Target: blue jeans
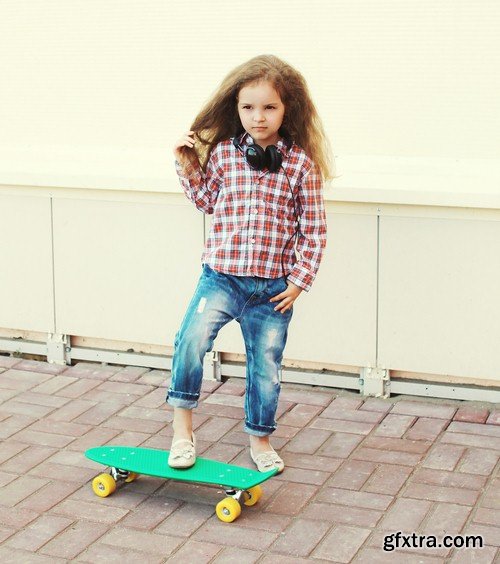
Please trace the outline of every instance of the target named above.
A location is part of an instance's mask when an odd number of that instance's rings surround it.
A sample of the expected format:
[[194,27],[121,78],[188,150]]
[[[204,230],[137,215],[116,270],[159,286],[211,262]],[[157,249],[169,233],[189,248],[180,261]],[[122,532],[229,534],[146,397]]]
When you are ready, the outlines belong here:
[[275,415],[277,410],[280,387],[281,362],[287,338],[288,326],[293,313],[293,307],[283,313],[273,310],[280,302],[268,302],[271,298],[287,289],[286,277],[272,279],[250,276],[236,276],[218,272],[203,263],[201,276],[180,328],[175,337],[171,384],[167,394],[167,403],[175,407],[191,409],[197,406],[201,388],[205,353],[212,350],[214,341],[220,329],[234,318],[240,324],[245,344],[247,360],[245,406],[245,431],[256,436],[267,436],[276,429]]

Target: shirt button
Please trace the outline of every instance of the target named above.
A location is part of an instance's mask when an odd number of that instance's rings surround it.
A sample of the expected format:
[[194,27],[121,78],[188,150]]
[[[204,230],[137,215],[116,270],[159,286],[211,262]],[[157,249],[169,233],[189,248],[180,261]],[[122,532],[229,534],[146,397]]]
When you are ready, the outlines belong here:
[[257,211],[257,209],[253,209],[252,212],[254,215],[257,214],[258,209]]
[[251,242],[252,244],[255,243],[255,239],[251,239]]

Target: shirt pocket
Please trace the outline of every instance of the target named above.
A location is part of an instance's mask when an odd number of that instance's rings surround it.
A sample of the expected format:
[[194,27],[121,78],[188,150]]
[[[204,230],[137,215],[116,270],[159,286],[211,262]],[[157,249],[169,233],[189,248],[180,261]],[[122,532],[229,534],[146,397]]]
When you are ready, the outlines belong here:
[[278,232],[287,233],[294,233],[296,223],[293,200],[292,201],[291,193],[287,199],[286,196],[277,196],[274,194],[264,194],[264,202],[267,218],[273,225]]

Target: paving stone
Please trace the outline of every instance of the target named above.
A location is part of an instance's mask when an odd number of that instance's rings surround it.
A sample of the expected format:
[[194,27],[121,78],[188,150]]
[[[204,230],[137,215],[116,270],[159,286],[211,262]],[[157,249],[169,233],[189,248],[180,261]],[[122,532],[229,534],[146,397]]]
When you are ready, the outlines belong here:
[[56,392],[58,396],[75,399],[80,397],[101,384],[100,380],[88,380],[84,379],[82,380],[78,380],[72,384],[71,384]]
[[196,562],[196,564],[201,564],[211,562],[216,555],[223,549],[222,545],[218,544],[188,540],[182,547],[177,550],[177,552],[169,557],[168,562],[173,564],[177,563],[184,564],[187,562]]
[[405,530],[416,531],[432,507],[432,503],[429,501],[400,498],[395,501],[393,505],[385,515],[380,524],[380,528],[391,531],[400,531]]
[[435,440],[448,425],[448,420],[419,417],[417,420],[407,432],[405,436],[406,439],[420,440],[425,441],[431,441]]
[[5,546],[0,546],[0,561],[5,564],[15,564],[19,563],[26,564],[49,564],[66,563],[65,559],[44,556],[40,554],[28,552],[23,550],[15,549]]
[[330,431],[350,433],[365,435],[369,434],[377,423],[368,423],[348,420],[332,419],[320,417],[311,423],[310,428],[317,429],[322,429]]
[[21,363],[22,359],[1,354],[0,355],[0,367],[7,368],[11,368],[16,365]]
[[486,525],[500,526],[500,510],[496,509],[484,508],[479,508],[473,518],[474,523],[488,524]]
[[336,404],[336,400],[320,413],[320,417],[323,418],[338,419],[346,421],[362,422],[367,423],[378,423],[384,418],[385,414],[379,412],[344,408]]
[[450,472],[426,468],[418,468],[411,478],[412,482],[428,484],[441,485],[451,487],[464,488],[476,490],[480,490],[485,484],[486,478],[477,475],[473,475],[457,472]]
[[12,369],[5,372],[3,372],[0,381],[0,387],[4,389],[9,389],[19,391],[31,389],[48,380],[52,377],[48,374],[44,374],[15,369]]
[[285,483],[278,491],[278,492],[266,507],[265,511],[282,515],[298,515],[302,509],[317,492],[319,487],[306,484]]
[[66,404],[70,401],[68,398],[64,398],[59,396],[40,393],[35,393],[36,387],[35,389],[22,392],[18,393],[15,398],[15,401],[18,402],[48,407],[59,408]]
[[383,547],[398,546],[395,535],[398,531],[409,540],[410,546],[403,546],[403,539],[399,537],[399,548],[397,548],[391,553],[385,554],[392,554],[396,562],[406,562],[407,558],[418,557],[419,560],[414,559],[410,562],[420,562],[421,558],[423,563],[428,561],[425,558],[431,553],[432,558],[439,558],[439,562],[443,563],[446,562],[445,558],[451,554],[451,548],[429,548],[426,544],[426,537],[421,538],[422,535],[418,532],[405,530],[401,531],[397,530],[391,531],[375,530],[366,544],[367,547],[376,547],[383,550]]
[[[254,550],[251,550],[234,547],[226,547],[221,551],[213,561],[214,564],[254,564],[263,554]],[[276,556],[273,554],[271,563],[276,564]]]
[[384,464],[380,464],[363,488],[364,491],[389,495],[396,495],[406,482],[413,469],[409,467]]
[[88,425],[99,425],[124,408],[124,404],[115,402],[105,403],[93,402],[97,404],[84,412],[84,413],[73,420],[74,423]]
[[138,546],[136,550],[103,544],[97,541],[81,554],[75,561],[79,563],[95,564],[100,562],[108,564],[136,564],[140,562],[147,564],[157,564],[165,562],[165,559],[159,555],[146,554],[138,551],[141,547]]
[[189,537],[209,519],[214,513],[213,508],[207,505],[195,504],[184,504],[169,516],[155,529],[155,533],[176,536]]
[[488,424],[496,425],[500,425],[500,410],[496,410],[491,412],[486,422]]
[[296,390],[288,388],[283,384],[280,394],[280,401],[284,401],[297,404],[305,404],[312,405],[327,406],[335,397],[333,393],[323,393],[315,391],[309,391],[305,386],[303,390]]
[[28,417],[25,415],[12,415],[2,421],[2,425],[0,425],[0,439],[8,439],[12,441],[11,437],[18,433],[33,423],[37,419],[33,417]]
[[339,523],[351,525],[356,525],[368,527],[375,527],[384,513],[378,510],[343,505],[331,503],[312,502],[301,512],[301,517],[316,520],[324,521],[330,524],[335,523]]
[[331,471],[329,467],[325,466],[324,471],[300,469],[287,466],[286,473],[280,474],[274,477],[275,480],[293,482],[304,484],[309,484],[320,485],[324,484],[329,477]]
[[243,396],[245,393],[245,382],[244,380],[240,382],[228,380],[216,389],[218,394],[225,394],[239,396]]
[[431,445],[431,443],[426,441],[421,441],[406,439],[402,439],[390,437],[382,437],[372,436],[366,438],[363,442],[363,446],[366,447],[376,448],[384,450],[412,453],[425,453]]
[[80,398],[96,402],[97,404],[120,405],[122,408],[131,404],[141,397],[140,395],[112,392],[95,388],[85,394]]
[[483,544],[486,545],[498,547],[500,546],[500,528],[496,526],[485,525],[476,523],[470,523],[465,529],[462,534],[468,535],[481,536],[483,539]]
[[328,469],[329,472],[333,473],[342,464],[342,459],[336,459],[336,458],[297,453],[285,452],[283,454],[286,458],[286,463],[287,467],[291,467],[300,468],[308,470],[323,470]]
[[22,370],[31,371],[44,374],[50,374],[55,375],[60,374],[67,371],[68,367],[67,365],[63,365],[55,364],[47,362],[28,359],[23,359],[18,363],[16,365],[16,370]]
[[353,507],[382,510],[386,510],[393,500],[392,496],[373,493],[360,491],[345,490],[338,488],[332,488],[326,487],[319,492],[315,498],[315,501],[345,505]]
[[423,455],[394,451],[387,451],[371,448],[360,447],[351,455],[353,460],[363,460],[391,464],[404,465],[413,467],[417,465]]
[[324,558],[338,562],[346,563],[350,562],[369,535],[371,531],[365,528],[342,525],[338,525],[332,530],[314,551],[311,555],[315,558]]
[[446,503],[437,503],[432,510],[430,516],[421,530],[425,534],[442,537],[449,534],[454,535],[458,534],[462,529],[466,522],[471,512],[471,508],[466,506]]
[[390,413],[412,415],[419,417],[425,417],[445,419],[452,419],[457,410],[455,406],[446,405],[441,403],[424,403],[413,401],[403,401],[396,402]]
[[0,463],[3,463],[21,452],[26,449],[30,446],[28,444],[17,442],[12,440],[0,442]]
[[120,371],[120,367],[95,363],[78,362],[76,365],[68,367],[64,373],[67,376],[75,377],[79,379],[83,378],[87,378],[101,380],[106,380]]
[[294,521],[278,538],[268,550],[274,552],[298,557],[301,556],[305,557],[309,555],[330,528],[330,524],[319,521],[315,521],[299,518]]
[[393,403],[389,400],[386,400],[378,398],[370,397],[365,400],[362,406],[358,409],[370,411],[375,411],[383,413],[387,413],[393,407]]
[[25,498],[38,490],[48,483],[49,480],[23,475],[2,488],[1,504],[4,506],[13,507]]
[[[133,383],[138,381],[142,377],[148,377],[146,376],[152,372],[147,368],[143,367],[131,366],[125,366],[113,375],[108,381],[114,382]],[[142,383],[149,383],[147,382],[139,382]]]
[[318,451],[319,454],[325,456],[331,456],[341,458],[347,458],[357,447],[363,440],[363,436],[347,433],[337,432],[330,436],[321,446]]
[[288,452],[296,452],[306,454],[312,454],[317,451],[326,440],[332,435],[329,431],[313,429],[306,427],[297,434],[287,445],[285,450]]
[[147,394],[138,399],[133,405],[135,407],[156,408],[160,407],[171,408],[166,402],[166,392],[163,388],[158,388]]
[[196,436],[197,439],[201,439],[209,441],[217,441],[230,431],[235,428],[238,424],[235,420],[230,418],[219,417],[217,418],[210,418],[206,421],[203,424],[197,431]]
[[410,483],[406,488],[403,494],[404,497],[453,503],[464,505],[474,505],[478,498],[480,492],[461,488],[456,488],[433,485],[417,483]]
[[347,460],[342,464],[341,468],[337,470],[333,476],[328,482],[329,487],[339,488],[355,490],[360,490],[365,483],[375,470],[378,467],[376,463],[364,461]]
[[399,438],[403,436],[406,431],[411,427],[416,420],[416,416],[406,415],[400,415],[389,413],[385,417],[377,427],[374,432],[374,435]]
[[221,522],[215,517],[206,523],[192,535],[191,540],[229,546],[234,546],[245,549],[253,549],[256,547],[263,551],[267,551],[269,547],[278,537],[278,533],[271,532],[260,530],[252,530],[250,535],[248,528],[239,526],[237,521],[231,524],[229,532],[226,523]]
[[444,560],[441,558],[429,556],[423,556],[420,554],[414,554],[402,553],[401,551],[387,552],[384,551],[380,548],[369,547],[361,549],[356,557],[352,562],[358,564],[385,564],[388,562],[403,562],[406,564],[443,564]]
[[64,421],[69,422],[86,412],[88,410],[96,405],[96,403],[90,401],[74,399],[70,400],[67,398],[61,398],[66,399],[67,403],[47,416],[48,420],[59,421]]
[[54,407],[50,407],[17,401],[17,396],[1,404],[3,413],[9,413],[13,415],[20,415],[38,419],[47,415],[55,409]]
[[474,423],[485,423],[490,413],[488,409],[484,408],[476,408],[465,406],[459,408],[454,417],[454,420],[467,422]]
[[6,546],[14,548],[21,549],[33,552],[37,550],[71,525],[74,521],[70,519],[62,517],[47,515],[43,515],[38,519],[33,521],[30,525],[13,536],[7,541]]
[[66,499],[55,506],[51,509],[51,513],[73,518],[90,520],[102,523],[110,524],[115,523],[124,517],[129,512],[121,508],[114,508],[107,505],[96,503],[91,503],[70,499]]
[[117,430],[103,427],[96,427],[81,437],[78,438],[68,445],[68,449],[80,452],[84,452],[88,449],[97,446],[105,445],[113,440],[117,436],[121,433]]
[[74,525],[70,527],[42,547],[39,551],[39,553],[55,557],[65,558],[69,560],[74,558],[105,533],[108,529],[107,524],[87,521],[77,521]]
[[12,436],[14,440],[30,444],[47,446],[51,447],[62,448],[66,446],[73,441],[75,437],[61,434],[49,433],[34,431],[28,429],[24,429]]
[[8,507],[0,506],[0,525],[14,529],[20,529],[36,519],[40,515],[34,511],[16,507]]
[[447,430],[442,434],[441,440],[443,443],[447,443],[461,445],[471,447],[484,448],[492,450],[500,450],[500,437],[486,436],[475,434],[468,434],[449,431]]
[[365,401],[359,396],[340,396],[333,399],[329,407],[336,409],[342,409],[355,410],[362,407]]
[[459,421],[454,421],[448,426],[448,431],[452,432],[463,433],[470,433],[476,435],[481,435],[495,437],[500,437],[500,427],[493,425],[463,422]]
[[66,476],[62,475],[59,480],[50,482],[44,487],[23,500],[17,507],[21,509],[31,510],[40,513],[46,512],[75,492],[79,487],[79,483],[66,481]]
[[436,444],[429,454],[426,457],[422,464],[423,467],[426,467],[443,470],[454,470],[466,450],[463,446],[458,446],[443,444]]
[[39,394],[52,394],[77,381],[76,378],[63,375],[59,375],[52,378],[33,388],[32,392]]
[[161,430],[169,422],[165,421],[158,421],[149,419],[145,419],[125,417],[120,414],[120,415],[113,416],[101,423],[101,427],[110,428],[117,430],[129,429],[138,432],[148,434],[154,434]]
[[494,562],[497,551],[496,547],[484,546],[482,548],[476,549],[457,549],[450,561],[451,564],[490,564]]
[[462,458],[458,470],[462,472],[473,474],[478,474],[488,476],[492,473],[497,463],[500,456],[500,452],[483,449],[479,449],[469,448]]
[[4,486],[17,479],[20,476],[17,474],[9,474],[4,472],[0,472],[0,488],[3,488]]
[[72,422],[58,421],[54,421],[47,418],[46,419],[38,421],[32,424],[29,429],[32,431],[36,431],[46,433],[64,435],[71,437],[80,437],[90,431],[93,428],[89,425],[80,424]]
[[303,404],[298,404],[280,418],[278,422],[279,425],[286,425],[298,427],[304,427],[317,415],[323,410],[323,406],[319,406]]

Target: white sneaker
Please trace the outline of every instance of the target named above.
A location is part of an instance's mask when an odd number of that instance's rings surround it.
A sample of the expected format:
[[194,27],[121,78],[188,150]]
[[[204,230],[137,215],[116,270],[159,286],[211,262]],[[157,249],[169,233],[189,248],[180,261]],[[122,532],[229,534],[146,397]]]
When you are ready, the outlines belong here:
[[254,456],[251,448],[250,451],[250,455],[253,462],[257,465],[257,469],[261,472],[267,472],[277,468],[279,473],[283,472],[284,466],[284,462],[279,456],[274,449],[259,454]]
[[173,468],[188,468],[194,465],[196,460],[196,455],[195,448],[197,443],[193,432],[192,435],[192,440],[182,439],[177,440],[172,444],[168,459],[168,465]]

